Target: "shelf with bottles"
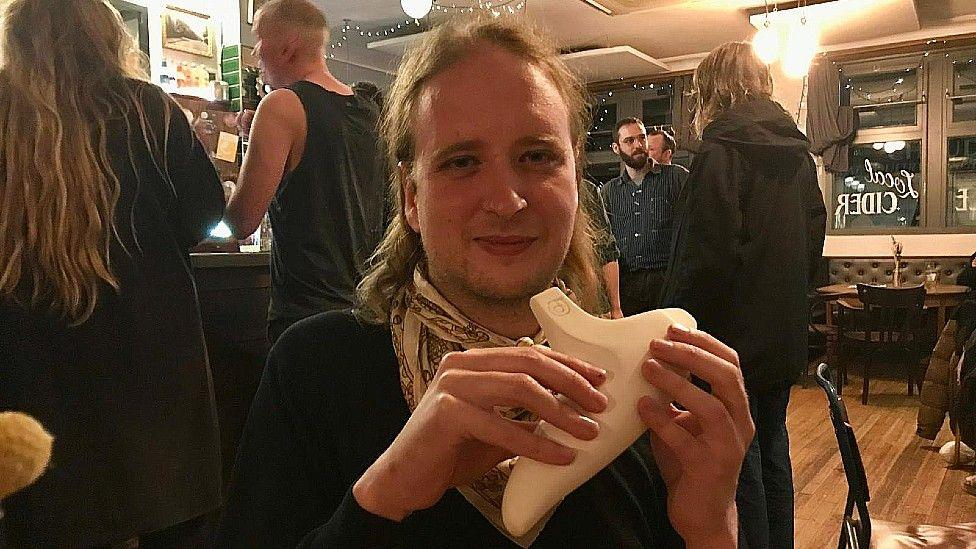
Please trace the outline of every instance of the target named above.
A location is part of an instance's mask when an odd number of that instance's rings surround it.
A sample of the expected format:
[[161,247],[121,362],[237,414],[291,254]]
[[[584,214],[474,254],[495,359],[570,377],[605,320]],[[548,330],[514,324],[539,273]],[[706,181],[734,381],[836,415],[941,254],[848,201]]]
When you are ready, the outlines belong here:
[[159,83],[160,87],[168,93],[185,95],[197,97],[210,101],[227,99],[217,97],[219,83],[216,70],[204,64],[170,58],[163,58],[161,65]]

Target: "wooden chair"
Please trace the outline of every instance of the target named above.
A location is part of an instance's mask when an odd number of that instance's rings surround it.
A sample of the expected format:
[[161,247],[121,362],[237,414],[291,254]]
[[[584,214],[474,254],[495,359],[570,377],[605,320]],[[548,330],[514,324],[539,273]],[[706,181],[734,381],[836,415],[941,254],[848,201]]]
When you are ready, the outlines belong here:
[[840,533],[838,548],[865,549],[872,547],[891,549],[918,547],[976,548],[976,522],[952,526],[910,525],[871,519],[867,505],[870,500],[869,488],[857,441],[844,404],[835,387],[829,367],[824,362],[816,368],[816,380],[827,396],[829,413],[835,432],[848,485],[848,491]]
[[[864,351],[862,403],[867,404],[871,371],[878,353],[897,353],[904,358],[908,371],[908,391],[911,396],[920,385],[922,376],[918,365],[920,354],[925,295],[925,288],[921,286],[892,288],[862,284],[857,284],[859,300],[863,305],[863,310],[851,310],[841,316],[840,347],[848,347],[852,344]],[[846,363],[841,367],[841,381],[846,382]]]

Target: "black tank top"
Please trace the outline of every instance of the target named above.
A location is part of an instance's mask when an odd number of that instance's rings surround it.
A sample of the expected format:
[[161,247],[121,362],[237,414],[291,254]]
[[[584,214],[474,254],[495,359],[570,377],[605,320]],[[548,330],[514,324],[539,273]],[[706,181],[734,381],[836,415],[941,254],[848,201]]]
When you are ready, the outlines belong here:
[[329,91],[314,83],[301,81],[287,87],[298,96],[306,113],[307,127],[305,146],[300,162],[293,171],[284,176],[269,207],[272,228],[270,320],[292,319],[297,320],[325,310],[348,308],[354,305],[355,287],[363,273],[365,262],[379,241],[384,227],[384,202],[385,184],[376,128],[379,109],[375,103],[358,95],[346,96]]

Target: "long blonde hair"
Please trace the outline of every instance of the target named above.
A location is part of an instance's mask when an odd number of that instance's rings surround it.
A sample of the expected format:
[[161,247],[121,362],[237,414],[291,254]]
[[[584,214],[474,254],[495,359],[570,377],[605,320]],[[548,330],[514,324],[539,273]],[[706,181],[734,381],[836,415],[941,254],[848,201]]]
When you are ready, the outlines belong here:
[[3,58],[0,67],[0,273],[0,300],[11,300],[25,306],[42,308],[76,325],[90,318],[103,283],[118,290],[119,280],[112,271],[109,251],[115,232],[115,210],[121,190],[106,147],[108,121],[127,120],[134,108],[146,137],[146,117],[135,91],[123,84],[126,78],[145,79],[145,60],[126,31],[119,13],[105,0],[8,0],[1,16],[0,48]]
[[696,96],[694,115],[694,129],[699,137],[707,126],[730,107],[748,98],[770,98],[773,91],[773,83],[769,69],[755,54],[751,45],[746,42],[728,42],[714,49],[697,67],[693,76],[693,92]]
[[410,228],[403,210],[403,183],[398,165],[402,162],[411,163],[415,155],[415,110],[418,100],[431,79],[486,44],[497,46],[538,67],[552,82],[565,102],[570,116],[570,129],[576,156],[577,189],[581,196],[570,246],[559,275],[574,292],[585,309],[594,312],[600,307],[600,286],[594,249],[594,231],[585,198],[590,189],[583,183],[585,138],[590,118],[584,87],[559,58],[555,47],[537,31],[515,20],[473,18],[448,22],[430,33],[404,56],[384,108],[380,129],[385,154],[391,175],[388,192],[393,208],[393,217],[384,237],[370,261],[371,265],[358,290],[361,316],[373,322],[388,322],[391,300],[403,286],[412,280],[413,272],[424,256],[420,236]]

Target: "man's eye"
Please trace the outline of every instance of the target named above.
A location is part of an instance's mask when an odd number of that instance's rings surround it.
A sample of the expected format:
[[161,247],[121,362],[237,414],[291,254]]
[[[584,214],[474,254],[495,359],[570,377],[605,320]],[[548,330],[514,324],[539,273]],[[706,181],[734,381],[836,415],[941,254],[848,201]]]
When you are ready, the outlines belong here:
[[459,156],[447,160],[441,164],[441,169],[462,170],[473,168],[481,163],[473,156]]
[[551,151],[545,150],[537,150],[533,151],[530,151],[524,154],[522,160],[534,164],[544,164],[553,162],[555,160],[555,156]]

